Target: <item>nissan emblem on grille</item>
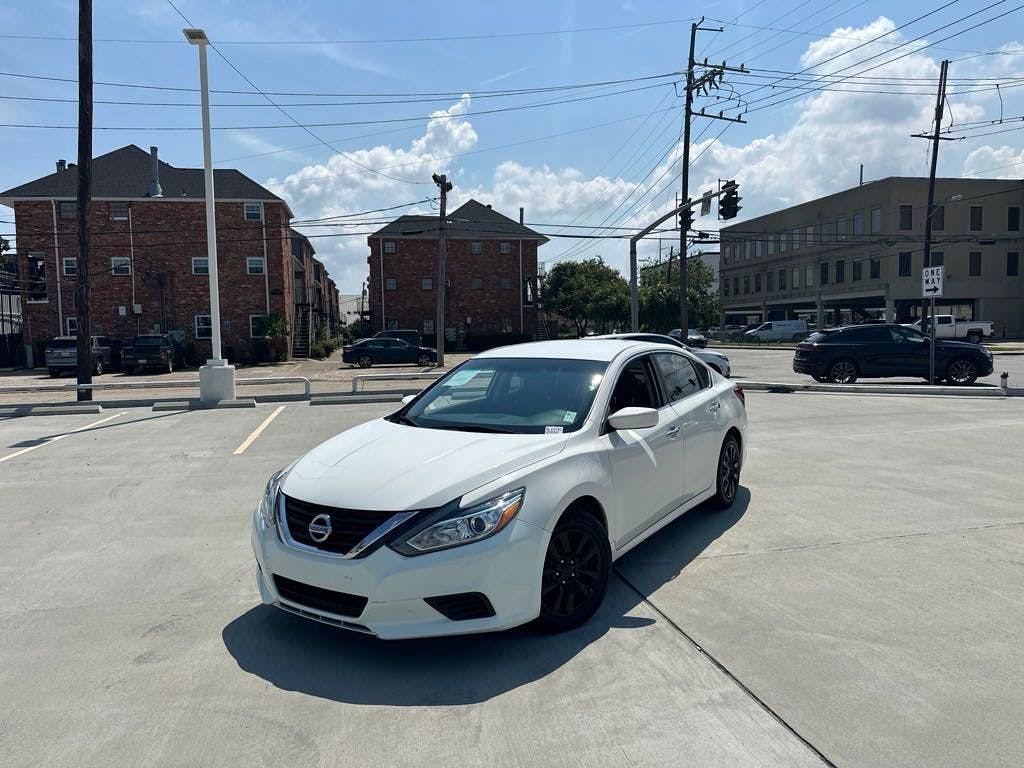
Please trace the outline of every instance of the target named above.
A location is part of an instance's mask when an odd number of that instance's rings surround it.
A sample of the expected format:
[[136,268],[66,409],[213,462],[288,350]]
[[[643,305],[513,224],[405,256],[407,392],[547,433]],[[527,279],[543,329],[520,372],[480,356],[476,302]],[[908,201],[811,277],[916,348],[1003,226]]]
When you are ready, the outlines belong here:
[[332,531],[331,520],[328,514],[318,514],[310,523],[308,527],[308,531],[311,538],[318,543],[322,543],[327,540]]

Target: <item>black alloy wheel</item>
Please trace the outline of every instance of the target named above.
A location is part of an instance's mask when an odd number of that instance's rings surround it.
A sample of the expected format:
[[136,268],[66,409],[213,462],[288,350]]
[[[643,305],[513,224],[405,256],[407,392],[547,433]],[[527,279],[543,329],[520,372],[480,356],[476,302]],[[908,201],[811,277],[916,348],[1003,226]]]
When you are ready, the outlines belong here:
[[605,596],[611,565],[611,550],[607,532],[597,519],[587,513],[569,511],[562,517],[552,534],[543,565],[541,587],[541,608],[537,623],[545,631],[558,632],[574,628],[586,622],[599,608]]
[[358,360],[358,366],[361,368],[368,368],[372,366],[373,362],[372,358],[368,355],[362,355]]
[[950,384],[961,386],[968,386],[974,384],[978,377],[978,370],[976,365],[969,359],[961,358],[955,360],[950,364],[945,377]]
[[48,371],[49,376],[52,378],[60,378],[62,373],[60,369],[56,368],[50,368]]
[[95,361],[93,369],[93,375],[99,376],[103,374],[104,369],[102,360],[98,360]]
[[421,354],[417,360],[417,364],[421,367],[428,367],[433,365],[433,361],[430,359],[429,355]]
[[828,380],[837,384],[854,384],[857,379],[857,369],[856,365],[852,360],[844,359],[840,359],[832,363],[829,367],[827,375]]
[[735,500],[739,487],[741,464],[741,452],[739,442],[735,434],[729,434],[723,442],[719,458],[716,479],[716,493],[712,500],[713,505],[719,508],[726,508],[732,505]]

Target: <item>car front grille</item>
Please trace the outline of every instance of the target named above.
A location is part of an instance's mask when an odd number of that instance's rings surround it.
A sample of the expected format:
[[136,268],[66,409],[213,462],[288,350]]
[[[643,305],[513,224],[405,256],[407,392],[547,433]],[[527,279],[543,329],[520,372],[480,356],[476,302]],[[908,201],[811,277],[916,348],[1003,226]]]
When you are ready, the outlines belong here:
[[275,574],[273,578],[275,586],[281,598],[316,611],[323,611],[341,616],[354,618],[360,616],[368,601],[367,597],[338,592],[292,580]]
[[[345,555],[374,530],[393,517],[397,513],[384,511],[348,510],[311,503],[285,496],[285,520],[290,537],[296,543],[332,554]],[[326,540],[321,542],[314,540],[309,531],[310,523],[319,515],[326,515],[330,520],[331,531]]]

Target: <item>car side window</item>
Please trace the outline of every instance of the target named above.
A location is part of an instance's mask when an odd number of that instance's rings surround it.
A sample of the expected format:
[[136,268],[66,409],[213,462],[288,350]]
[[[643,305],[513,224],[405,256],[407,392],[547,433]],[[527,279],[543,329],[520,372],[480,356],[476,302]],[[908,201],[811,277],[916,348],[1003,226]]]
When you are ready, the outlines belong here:
[[631,407],[658,408],[658,402],[655,392],[647,355],[630,360],[619,375],[611,397],[609,407],[609,413],[614,413],[622,408]]
[[897,343],[923,343],[924,337],[908,329],[896,327],[891,327],[889,330],[893,340]]
[[665,387],[667,399],[671,402],[677,402],[698,392],[703,388],[700,377],[694,365],[685,356],[666,353],[658,353],[653,356]]
[[937,322],[939,325],[948,324],[952,324],[952,317],[946,316],[939,316]]

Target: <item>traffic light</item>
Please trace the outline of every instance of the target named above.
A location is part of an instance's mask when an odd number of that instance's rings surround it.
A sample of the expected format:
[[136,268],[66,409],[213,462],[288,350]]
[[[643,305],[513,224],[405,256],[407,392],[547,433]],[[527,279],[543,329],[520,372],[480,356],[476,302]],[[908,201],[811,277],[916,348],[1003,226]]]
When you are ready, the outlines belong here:
[[[679,212],[679,224],[681,232],[687,232],[693,229],[693,221],[694,217],[692,208],[687,208]],[[691,199],[687,198],[687,203],[691,203]]]
[[738,186],[734,180],[728,180],[723,187],[723,192],[719,200],[719,219],[723,220],[727,220],[735,218],[742,207],[739,203],[741,199],[738,194]]

